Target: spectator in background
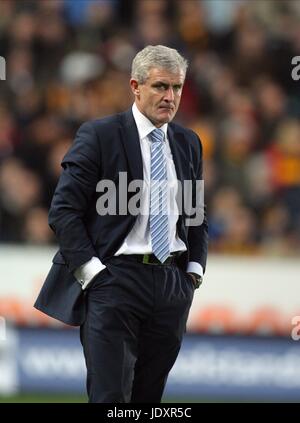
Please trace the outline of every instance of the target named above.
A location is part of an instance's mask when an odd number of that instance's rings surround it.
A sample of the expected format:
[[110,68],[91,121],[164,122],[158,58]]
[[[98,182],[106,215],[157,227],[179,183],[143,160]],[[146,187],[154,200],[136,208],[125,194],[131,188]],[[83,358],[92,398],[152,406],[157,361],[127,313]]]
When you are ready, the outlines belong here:
[[24,167],[22,163],[16,159],[10,158],[1,166],[0,173],[0,193],[1,215],[1,241],[12,241],[16,242],[25,240],[22,238],[24,219],[25,215],[30,212],[30,210],[38,204],[41,199],[41,183],[36,174]]

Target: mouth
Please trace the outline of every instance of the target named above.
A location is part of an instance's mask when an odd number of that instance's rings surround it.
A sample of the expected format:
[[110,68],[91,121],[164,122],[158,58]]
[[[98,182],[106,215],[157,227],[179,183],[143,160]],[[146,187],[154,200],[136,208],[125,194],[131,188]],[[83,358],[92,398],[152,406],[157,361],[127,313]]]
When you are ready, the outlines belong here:
[[159,109],[166,111],[173,111],[174,109],[174,107],[168,106],[159,106]]

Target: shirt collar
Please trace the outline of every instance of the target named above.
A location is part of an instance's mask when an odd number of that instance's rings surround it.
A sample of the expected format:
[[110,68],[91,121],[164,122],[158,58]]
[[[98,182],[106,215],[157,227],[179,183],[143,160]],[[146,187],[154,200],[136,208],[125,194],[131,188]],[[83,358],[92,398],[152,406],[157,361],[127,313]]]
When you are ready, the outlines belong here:
[[[155,129],[157,129],[153,124],[145,115],[141,113],[135,103],[134,103],[132,107],[132,111],[134,119],[136,123],[139,135],[139,136],[141,140],[146,137]],[[159,129],[163,131],[165,135],[165,140],[167,136],[168,123],[163,124]]]

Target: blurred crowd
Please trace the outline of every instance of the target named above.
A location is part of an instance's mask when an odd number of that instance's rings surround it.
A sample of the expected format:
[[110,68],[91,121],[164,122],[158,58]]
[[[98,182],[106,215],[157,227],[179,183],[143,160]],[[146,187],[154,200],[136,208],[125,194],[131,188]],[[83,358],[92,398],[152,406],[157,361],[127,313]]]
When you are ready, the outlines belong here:
[[205,158],[205,193],[210,225],[210,249],[215,252],[246,254],[300,255],[300,82],[292,79],[292,57],[300,55],[300,2],[285,0],[109,0],[0,0],[0,55],[7,60],[7,81],[0,81],[0,241],[47,244],[56,242],[47,222],[48,209],[61,170],[60,161],[71,144],[76,130],[83,121],[125,110],[131,106],[133,99],[129,89],[130,64],[137,51],[147,44],[162,44],[179,49],[188,59],[190,65],[177,121],[194,129],[202,140]]

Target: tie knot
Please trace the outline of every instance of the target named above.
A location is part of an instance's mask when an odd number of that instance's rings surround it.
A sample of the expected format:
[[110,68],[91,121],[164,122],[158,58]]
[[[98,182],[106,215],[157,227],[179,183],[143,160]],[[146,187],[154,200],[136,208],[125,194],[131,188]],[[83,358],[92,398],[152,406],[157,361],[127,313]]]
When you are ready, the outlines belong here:
[[154,142],[163,142],[164,140],[164,134],[163,130],[159,129],[154,129],[150,134],[151,140]]

